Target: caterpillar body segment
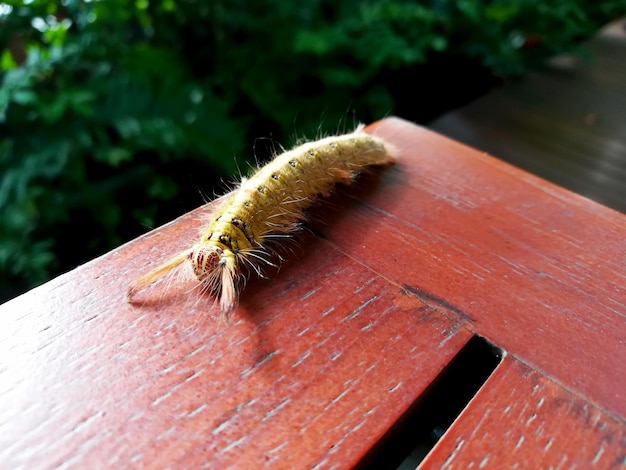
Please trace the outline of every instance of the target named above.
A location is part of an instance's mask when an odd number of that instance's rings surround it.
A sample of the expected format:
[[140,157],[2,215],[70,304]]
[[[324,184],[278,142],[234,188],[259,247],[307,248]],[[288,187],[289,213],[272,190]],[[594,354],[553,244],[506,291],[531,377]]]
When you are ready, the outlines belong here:
[[301,145],[278,156],[247,179],[243,179],[239,187],[228,196],[214,214],[202,234],[199,241],[190,249],[179,254],[161,266],[141,277],[132,284],[128,292],[129,298],[188,260],[197,279],[203,283],[203,287],[219,299],[221,311],[228,313],[237,305],[239,291],[245,283],[245,273],[254,272],[263,277],[263,265],[275,266],[267,241],[277,240],[296,230],[305,210],[321,196],[328,196],[336,183],[350,184],[357,174],[369,166],[390,164],[394,161],[392,148],[381,139],[365,133],[360,125],[353,133],[330,137]]

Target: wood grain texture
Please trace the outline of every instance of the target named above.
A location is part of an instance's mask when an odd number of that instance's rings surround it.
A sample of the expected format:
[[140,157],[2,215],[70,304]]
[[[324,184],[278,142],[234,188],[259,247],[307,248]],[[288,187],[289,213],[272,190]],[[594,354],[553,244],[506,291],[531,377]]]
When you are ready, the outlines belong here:
[[[342,251],[397,285],[405,285],[425,302],[442,310],[474,331],[575,391],[624,419],[626,415],[626,253],[626,216],[572,193],[480,152],[403,121],[387,118],[371,131],[395,144],[398,150],[397,163],[390,171],[383,173],[374,192],[368,196],[367,205],[356,201],[349,207],[350,217],[343,217],[344,206],[333,215],[327,213],[327,228],[319,230]],[[363,197],[355,191],[354,198]]]
[[626,426],[582,399],[564,390],[553,382],[509,356],[505,358],[485,385],[418,468],[428,469],[475,468],[582,468],[617,469],[626,467]]
[[176,250],[197,233],[198,222],[210,209],[204,208],[2,306],[0,313],[0,468],[32,468],[124,466],[238,468],[297,468],[354,464],[434,378],[470,337],[470,332],[336,251],[326,242],[306,236],[299,240],[308,249],[273,280],[252,284],[231,324],[223,324],[210,299],[176,293],[138,305],[127,304],[124,294],[130,280],[158,258]]
[[396,145],[398,163],[341,191],[312,215],[312,232],[299,235],[286,264],[271,280],[256,280],[247,287],[230,323],[223,323],[211,299],[187,291],[195,285],[161,286],[141,294],[136,305],[125,302],[126,287],[137,277],[194,242],[212,207],[205,206],[0,307],[0,468],[33,468],[109,466],[284,468],[350,466],[357,462],[403,413],[471,337],[471,330],[483,335],[541,374],[546,374],[582,400],[588,400],[624,426],[626,411],[625,277],[626,223],[624,216],[429,131],[397,119],[387,119],[368,129]]

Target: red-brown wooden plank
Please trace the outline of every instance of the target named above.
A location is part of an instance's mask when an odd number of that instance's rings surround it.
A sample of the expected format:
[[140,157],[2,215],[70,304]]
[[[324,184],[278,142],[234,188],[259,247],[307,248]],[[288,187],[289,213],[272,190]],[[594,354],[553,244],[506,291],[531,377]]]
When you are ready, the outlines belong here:
[[626,467],[626,426],[611,416],[509,356],[500,365],[452,426],[448,430],[419,467],[424,469],[477,468],[580,468],[614,469]]
[[148,268],[148,259],[156,263],[195,238],[201,218],[208,212],[206,207],[0,307],[0,468],[92,467],[137,465],[224,468],[234,463],[240,468],[296,468],[336,464],[346,467],[355,463],[419,395],[470,337],[469,332],[338,252],[326,242],[304,234],[297,257],[271,281],[252,283],[231,323],[222,323],[209,298],[182,294],[174,288],[162,299],[155,288],[154,299],[143,305],[128,305],[124,295],[130,281]]
[[[349,217],[345,216],[345,205],[328,217],[319,230],[342,251],[399,285],[406,285],[433,306],[444,298],[449,315],[464,322],[466,326],[604,408],[626,419],[626,229],[626,216],[565,190],[473,149],[398,119],[385,119],[372,131],[395,144],[399,153],[396,165],[383,173],[364,205],[356,201],[349,207]],[[360,186],[351,193],[357,197],[367,192]]]
[[135,277],[192,243],[209,209],[203,208],[0,307],[0,467],[84,466],[86,462],[106,465],[182,465],[301,466],[354,464],[413,401],[470,336],[460,323],[482,334],[581,397],[588,398],[623,422],[626,405],[624,277],[626,223],[623,216],[547,183],[489,157],[403,121],[387,119],[372,129],[398,146],[398,164],[345,190],[313,215],[324,222],[314,226],[329,242],[304,233],[293,248],[295,254],[273,280],[253,282],[246,291],[230,325],[221,322],[209,299],[172,287],[163,298],[159,289],[142,294],[145,305],[127,305],[124,290]]

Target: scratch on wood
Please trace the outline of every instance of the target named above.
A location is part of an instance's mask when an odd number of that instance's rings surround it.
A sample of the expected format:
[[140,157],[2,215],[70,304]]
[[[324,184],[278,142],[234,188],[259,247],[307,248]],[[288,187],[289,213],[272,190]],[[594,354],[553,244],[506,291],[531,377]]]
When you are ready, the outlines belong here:
[[264,357],[259,360],[252,366],[248,368],[243,370],[241,373],[241,377],[246,377],[251,374],[254,370],[258,368],[266,362],[270,360],[278,351],[279,350],[275,350],[275,351],[270,352],[264,356]]
[[291,401],[288,397],[282,401],[276,406],[267,412],[261,419],[261,421],[265,421],[269,419],[277,412],[285,406]]
[[328,459],[329,458],[325,457],[310,468],[312,469],[310,470],[317,470],[324,467],[326,464]]
[[290,366],[295,367],[302,363],[305,359],[311,355],[311,353],[310,351],[306,351],[298,356],[298,359]]
[[161,373],[166,374],[168,373],[177,367],[180,362],[180,361],[178,358],[177,360],[169,365],[165,368],[161,370]]
[[300,300],[304,300],[308,298],[317,292],[323,287],[321,286],[319,286],[307,292],[300,297]]
[[333,311],[334,311],[335,307],[333,306],[323,311],[321,315],[323,317],[327,316],[327,315]]
[[183,380],[185,381],[183,382],[188,382],[194,379],[199,376],[202,372],[202,370],[197,370],[199,371],[195,371]]
[[461,448],[463,447],[465,441],[464,440],[460,440],[455,447],[448,457],[444,462],[442,465],[442,468],[446,468],[450,467],[451,462],[453,462]]
[[201,351],[206,347],[206,343],[202,344],[200,346],[186,354],[185,357],[185,358],[189,358],[194,356],[196,354]]
[[156,440],[162,440],[174,433],[176,427],[177,426],[173,425],[161,433],[156,437]]
[[332,336],[330,335],[325,335],[327,336],[323,336],[322,339],[315,344],[314,349],[319,348],[322,346],[332,338]]
[[55,338],[52,338],[54,339],[50,341],[46,343],[37,348],[37,352],[39,352],[53,344]]
[[332,361],[334,361],[342,355],[342,353],[340,352],[335,352],[329,355],[329,359]]
[[87,426],[96,419],[102,416],[104,412],[100,411],[82,420],[78,423],[75,426],[70,432],[72,433],[76,433],[80,432],[83,428]]
[[199,406],[187,414],[186,415],[187,418],[191,418],[195,416],[204,410],[207,406],[207,404],[206,403]]
[[145,319],[147,315],[145,314],[138,316],[134,321],[127,325],[127,329],[132,329],[136,327],[137,327],[138,323],[144,319]]
[[355,432],[363,426],[366,422],[366,420],[363,420],[358,423],[358,424],[351,428],[351,429],[349,433],[351,434]]
[[240,438],[230,443],[218,451],[216,455],[220,455],[229,451],[240,444],[246,440],[248,436],[246,435],[245,435]]
[[[256,334],[263,328],[270,324],[269,318],[268,320],[264,320],[258,323],[254,329],[252,333],[255,334]],[[244,323],[240,321],[238,322],[238,326],[242,325]]]
[[354,295],[360,292],[366,287],[370,284],[376,279],[378,279],[375,277],[371,277],[371,278],[361,285],[357,286],[358,287],[353,290]]
[[177,322],[177,320],[171,320],[166,326],[161,329],[164,331],[166,331],[171,329],[175,327]]
[[469,315],[451,303],[433,294],[409,285],[405,284],[402,287],[403,292],[414,296],[431,307],[443,309],[452,312],[466,321],[474,322],[474,319]]
[[546,452],[549,450],[552,445],[554,441],[554,439],[555,438],[551,437],[543,448],[543,451]]
[[282,443],[275,447],[267,451],[268,454],[272,454],[277,452],[278,451],[286,445],[287,445],[287,442],[282,442]]
[[374,413],[377,408],[378,407],[374,406],[363,413],[364,416],[370,415],[370,414]]
[[145,413],[142,411],[138,411],[140,412],[137,412],[129,418],[129,421],[135,421],[143,417]]
[[597,464],[600,458],[604,452],[604,447],[601,445],[597,452],[591,461],[591,464],[595,465],[596,464]]
[[525,424],[526,426],[530,425],[531,422],[535,420],[537,416],[536,413],[533,413],[527,420]]
[[332,406],[344,397],[350,390],[350,388],[347,388],[333,398],[323,409],[323,411],[326,411]]
[[360,314],[363,309],[376,299],[379,297],[377,296],[373,296],[366,300],[354,310],[345,316],[340,321],[340,323],[351,319],[354,318]]
[[243,336],[238,340],[233,343],[234,346],[238,346],[248,341],[249,341],[251,336]]
[[455,337],[458,331],[455,327],[451,329],[446,331],[446,336],[438,343],[437,348],[440,349],[450,340]]
[[229,426],[238,416],[238,409],[241,406],[237,407],[236,407],[232,415],[227,419],[222,422],[214,428],[211,432],[211,434],[215,435],[219,434],[222,430]]
[[155,399],[152,403],[153,406],[157,406],[160,403],[167,398],[173,394],[171,393],[173,392],[169,391],[168,392],[162,395]]

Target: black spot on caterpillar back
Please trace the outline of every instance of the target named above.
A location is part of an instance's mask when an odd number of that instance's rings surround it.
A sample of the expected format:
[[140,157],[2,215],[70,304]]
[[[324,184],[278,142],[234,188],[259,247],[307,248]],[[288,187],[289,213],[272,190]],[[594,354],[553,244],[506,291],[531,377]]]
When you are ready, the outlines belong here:
[[321,196],[328,196],[336,183],[350,184],[358,173],[368,166],[391,164],[394,160],[391,147],[381,139],[363,132],[360,125],[354,132],[307,143],[279,155],[247,179],[243,179],[239,187],[230,194],[212,216],[199,241],[190,249],[180,253],[159,267],[136,280],[129,289],[128,296],[130,300],[135,293],[153,283],[170,271],[189,260],[195,276],[219,301],[222,312],[229,312],[236,306],[239,292],[245,282],[245,271],[254,271],[261,277],[264,265],[275,266],[267,246],[268,241],[282,237],[296,230],[305,210]]

